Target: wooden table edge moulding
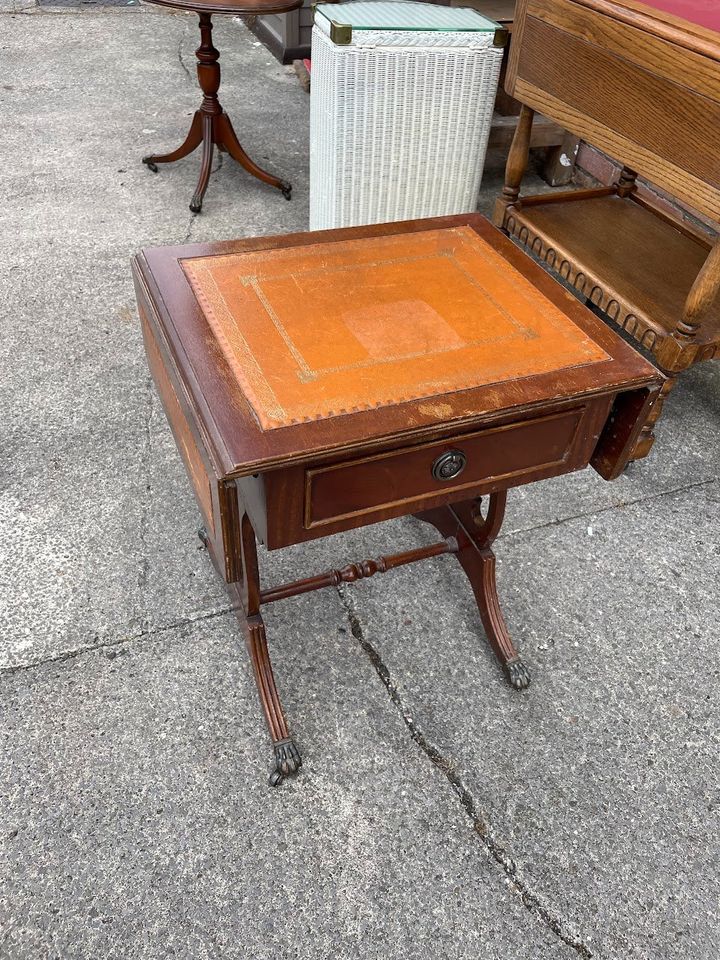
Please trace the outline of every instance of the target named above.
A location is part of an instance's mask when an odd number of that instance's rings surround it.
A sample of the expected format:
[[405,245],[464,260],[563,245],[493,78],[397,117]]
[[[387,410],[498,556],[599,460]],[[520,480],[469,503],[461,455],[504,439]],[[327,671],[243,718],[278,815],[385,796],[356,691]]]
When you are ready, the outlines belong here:
[[289,182],[263,169],[250,158],[241,145],[229,117],[220,104],[218,97],[221,75],[218,51],[212,43],[212,14],[229,14],[237,16],[260,14],[281,14],[297,9],[303,0],[148,0],[159,5],[194,12],[199,16],[200,44],[196,51],[198,79],[203,95],[200,107],[195,112],[185,139],[178,148],[168,153],[145,155],[141,161],[154,173],[158,173],[158,164],[171,163],[186,157],[202,145],[202,155],[198,182],[189,206],[192,213],[200,213],[209,181],[215,147],[227,154],[253,176],[281,191],[286,200],[291,200],[292,187]]
[[[146,249],[133,260],[134,280],[148,362],[203,516],[202,539],[230,594],[244,629],[257,688],[274,748],[273,785],[300,768],[301,759],[282,708],[269,656],[261,606],[323,587],[352,582],[430,557],[453,554],[467,575],[487,638],[512,687],[526,689],[531,677],[508,633],[497,593],[492,545],[501,528],[508,488],[592,466],[607,480],[620,475],[649,409],[663,384],[661,375],[491,224],[477,213],[425,220],[205,244]],[[279,586],[261,584],[256,541],[273,550],[395,517],[413,515],[438,529],[441,539],[430,546],[365,560]]]

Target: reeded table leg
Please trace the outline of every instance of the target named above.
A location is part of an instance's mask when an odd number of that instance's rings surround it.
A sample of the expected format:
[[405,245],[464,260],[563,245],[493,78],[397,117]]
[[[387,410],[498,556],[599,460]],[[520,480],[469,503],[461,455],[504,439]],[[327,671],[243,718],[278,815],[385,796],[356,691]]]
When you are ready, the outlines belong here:
[[203,117],[203,147],[201,165],[197,186],[190,204],[190,210],[197,213],[201,211],[203,198],[208,185],[210,176],[214,149],[213,126],[213,118],[206,113]]
[[495,559],[491,546],[498,534],[504,517],[506,495],[505,491],[490,496],[487,515],[483,516],[479,501],[471,501],[426,511],[416,514],[418,518],[433,525],[445,537],[456,537],[459,548],[456,555],[471,584],[486,635],[497,658],[502,666],[511,685],[518,690],[526,688],[530,682],[529,671],[515,648],[508,632],[497,594]]
[[275,764],[270,776],[270,785],[275,786],[280,784],[286,776],[296,772],[301,767],[301,758],[289,732],[273,674],[268,648],[264,623],[260,615],[246,617],[247,642],[259,695],[274,748]]
[[274,767],[270,776],[270,785],[277,786],[288,776],[298,771],[302,762],[299,752],[290,734],[276,685],[267,645],[265,626],[260,612],[260,587],[255,534],[247,515],[243,515],[241,522],[241,538],[243,573],[242,602],[243,610],[239,612],[245,625],[248,648],[258,691],[274,750]]
[[174,162],[187,156],[202,143],[203,147],[201,169],[197,186],[189,207],[195,213],[201,212],[203,199],[209,180],[214,147],[226,152],[251,174],[262,181],[280,190],[286,199],[290,201],[292,187],[288,182],[260,168],[246,153],[240,144],[229,119],[219,103],[218,96],[220,81],[219,53],[212,43],[211,35],[212,29],[211,14],[201,13],[199,17],[201,43],[196,52],[198,80],[204,95],[200,109],[195,113],[189,132],[183,144],[172,153],[144,156],[141,161],[157,173],[157,164]]

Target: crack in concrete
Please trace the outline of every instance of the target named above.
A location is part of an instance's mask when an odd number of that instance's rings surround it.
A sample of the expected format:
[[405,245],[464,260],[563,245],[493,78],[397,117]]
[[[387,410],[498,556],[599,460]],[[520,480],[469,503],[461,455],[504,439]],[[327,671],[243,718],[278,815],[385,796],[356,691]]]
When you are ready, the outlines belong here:
[[147,496],[144,500],[143,508],[141,514],[138,533],[141,549],[140,567],[138,577],[138,584],[143,612],[142,626],[146,629],[149,619],[145,601],[150,570],[150,560],[147,540],[150,512],[152,506],[151,487],[151,473],[150,469],[152,444],[151,427],[153,418],[154,400],[154,392],[152,378],[148,372],[145,381],[146,396],[148,406],[144,426],[144,440],[142,458],[142,474],[145,479]]
[[[232,605],[213,612],[186,617],[162,627],[143,630],[136,634],[111,640],[98,644],[90,644],[66,651],[56,656],[36,660],[22,664],[18,664],[0,668],[0,678],[20,672],[53,663],[62,662],[73,659],[87,653],[113,647],[125,643],[129,643],[199,622],[221,616],[236,611],[236,607]],[[640,503],[650,502],[672,494],[708,485],[717,482],[719,478],[712,478],[646,497],[642,497],[635,500],[611,505],[607,507],[547,522],[531,527],[516,530],[501,534],[500,539],[530,532],[547,527],[559,525],[570,521],[607,512]],[[349,617],[356,616],[354,612],[354,603],[346,592],[345,585],[340,585],[337,589],[344,607]],[[395,699],[391,694],[393,701],[402,710],[406,723],[413,724],[412,719],[405,715],[399,696]],[[192,225],[196,215],[192,213],[185,238],[185,242],[189,239],[192,229]],[[427,744],[422,734],[418,730],[418,736],[425,742],[428,749],[423,748],[430,757],[428,750],[432,750],[431,745]],[[363,641],[369,645],[365,652],[370,656],[369,650],[374,649],[367,640]],[[389,680],[391,687],[386,683],[389,692],[396,689]],[[383,663],[376,651],[377,663]],[[149,430],[150,417],[145,427]],[[141,542],[145,533],[141,529]],[[148,376],[148,383],[152,382]],[[384,682],[382,674],[378,671]]]
[[498,540],[551,527],[558,526],[572,521],[602,514],[614,510],[623,509],[638,504],[652,502],[669,496],[716,483],[720,478],[715,476],[667,490],[630,500],[623,501],[572,515],[567,517],[562,517],[527,527],[522,527],[514,530],[502,531]]
[[183,46],[186,39],[187,39],[189,26],[186,20],[184,28],[179,40],[177,55],[178,60],[182,68],[190,81],[194,84],[191,72],[186,65],[183,58]]
[[344,583],[335,587],[347,616],[353,637],[357,640],[386,689],[391,701],[398,711],[413,740],[433,764],[445,777],[458,798],[465,813],[471,821],[476,835],[494,861],[499,865],[512,887],[518,894],[524,907],[535,917],[541,921],[564,943],[585,960],[591,960],[593,954],[582,940],[567,929],[566,924],[548,908],[519,875],[516,863],[493,836],[488,822],[478,809],[472,795],[456,771],[452,760],[445,756],[438,747],[431,743],[406,708],[388,668],[377,649],[365,635],[356,610],[354,599]]
[[224,616],[231,613],[235,614],[238,609],[234,604],[217,610],[186,617],[160,627],[146,629],[135,634],[114,638],[101,643],[92,644],[66,651],[57,655],[23,664],[18,664],[0,668],[0,679],[48,665],[65,662],[78,658],[83,655],[109,649],[126,644],[130,644],[174,630]]
[[195,218],[198,215],[195,213],[191,213],[188,224],[186,233],[182,241],[183,244],[188,243],[191,237],[192,229]]

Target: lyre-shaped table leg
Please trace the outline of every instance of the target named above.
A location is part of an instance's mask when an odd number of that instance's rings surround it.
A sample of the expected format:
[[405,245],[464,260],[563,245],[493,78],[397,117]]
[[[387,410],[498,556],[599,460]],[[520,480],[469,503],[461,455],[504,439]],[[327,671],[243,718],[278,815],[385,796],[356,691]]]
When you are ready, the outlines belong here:
[[495,556],[491,547],[500,529],[505,512],[506,491],[490,495],[487,514],[483,516],[479,501],[467,501],[451,506],[433,509],[416,514],[417,518],[433,525],[445,537],[455,536],[460,549],[455,554],[471,584],[487,638],[511,685],[520,691],[530,684],[530,675],[510,637],[500,605],[497,590]]

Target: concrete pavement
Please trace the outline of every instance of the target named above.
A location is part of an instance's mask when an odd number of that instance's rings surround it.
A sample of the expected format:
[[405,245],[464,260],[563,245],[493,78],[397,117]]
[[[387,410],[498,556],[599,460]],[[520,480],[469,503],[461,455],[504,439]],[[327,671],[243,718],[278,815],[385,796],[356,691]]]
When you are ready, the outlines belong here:
[[[685,376],[667,404],[654,454],[611,485],[588,471],[514,492],[498,547],[500,588],[508,622],[533,672],[534,684],[522,695],[508,689],[489,653],[461,570],[447,556],[349,587],[272,605],[267,620],[279,686],[305,764],[300,777],[274,792],[266,784],[270,752],[238,626],[195,532],[199,520],[175,446],[146,371],[128,261],[141,246],[302,230],[307,224],[308,99],[291,70],[278,64],[237,19],[217,18],[215,36],[223,68],[223,100],[249,153],[294,182],[291,204],[228,162],[217,161],[201,216],[186,209],[197,176],[197,157],[152,174],[138,162],[143,153],[179,144],[198,99],[193,74],[194,18],[150,8],[39,9],[22,0],[0,0],[3,205],[1,227],[0,529],[0,958],[130,958],[573,958],[715,960],[718,935],[718,590],[720,366],[705,364]],[[408,519],[260,558],[268,582],[418,544],[433,534]],[[501,167],[490,163],[480,206],[488,211],[501,183]]]

